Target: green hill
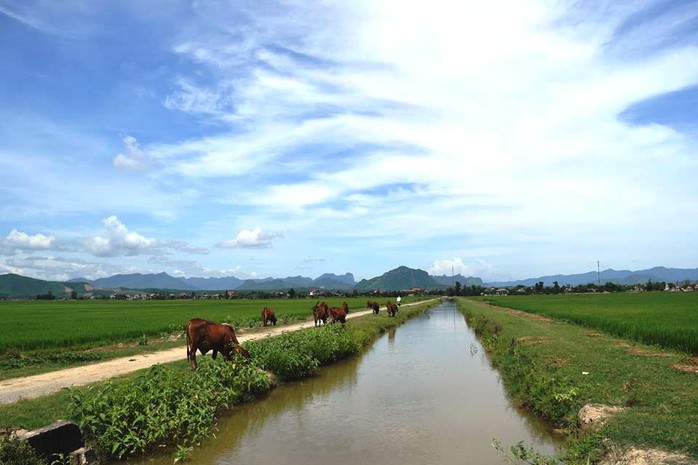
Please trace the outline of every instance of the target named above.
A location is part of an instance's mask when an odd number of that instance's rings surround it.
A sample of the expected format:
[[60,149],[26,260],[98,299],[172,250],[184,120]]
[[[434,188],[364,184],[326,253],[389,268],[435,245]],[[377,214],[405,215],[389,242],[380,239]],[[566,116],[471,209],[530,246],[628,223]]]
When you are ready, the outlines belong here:
[[369,291],[376,290],[397,291],[415,288],[429,289],[440,288],[444,286],[440,284],[424,270],[416,269],[412,269],[405,266],[401,266],[397,268],[389,271],[378,277],[370,279],[365,279],[356,284],[355,289],[359,291]]
[[80,293],[86,292],[85,283],[75,282],[62,282],[46,281],[22,276],[10,273],[8,274],[0,275],[0,297],[27,298],[34,298],[38,295],[44,295],[50,293],[57,298],[69,297],[74,290]]

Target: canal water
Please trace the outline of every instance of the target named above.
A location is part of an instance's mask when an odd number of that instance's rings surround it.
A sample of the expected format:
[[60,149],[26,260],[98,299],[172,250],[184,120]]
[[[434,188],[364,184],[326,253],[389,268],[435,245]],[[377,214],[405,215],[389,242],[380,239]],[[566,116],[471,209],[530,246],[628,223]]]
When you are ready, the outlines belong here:
[[[506,448],[521,441],[542,453],[555,453],[556,445],[549,428],[513,406],[505,393],[498,372],[491,367],[480,344],[453,303],[446,302],[409,321],[382,337],[362,356],[321,369],[312,379],[279,387],[263,400],[241,406],[222,420],[216,436],[195,449],[190,463],[205,465],[287,464],[338,465],[365,463],[410,465],[415,464],[509,464],[502,454],[491,446],[492,439],[497,438]],[[171,464],[173,458],[169,456],[142,462],[152,464]]]

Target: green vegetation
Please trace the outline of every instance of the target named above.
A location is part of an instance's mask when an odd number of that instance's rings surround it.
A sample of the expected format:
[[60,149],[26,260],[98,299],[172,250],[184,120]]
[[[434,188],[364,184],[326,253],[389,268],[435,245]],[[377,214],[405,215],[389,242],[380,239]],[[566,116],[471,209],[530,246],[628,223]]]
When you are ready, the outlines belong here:
[[13,441],[0,436],[0,465],[46,465],[46,462],[38,457],[33,448],[26,441]]
[[516,309],[570,322],[643,343],[686,352],[698,355],[698,293],[663,292],[661,293],[637,293],[566,295],[541,295],[502,297],[496,296],[486,297],[486,300],[495,305]]
[[72,419],[78,423],[85,437],[93,442],[100,456],[120,459],[139,453],[147,452],[159,447],[174,444],[185,448],[197,443],[209,435],[215,423],[215,418],[218,413],[236,404],[256,397],[267,391],[271,384],[269,377],[251,364],[238,360],[235,364],[217,363],[209,358],[205,358],[196,372],[188,376],[162,365],[156,365],[137,378],[127,383],[107,383],[100,387],[77,390],[72,393],[70,410]]
[[[27,350],[75,349],[128,341],[137,341],[143,337],[155,337],[183,331],[186,321],[195,317],[228,322],[238,329],[253,328],[261,325],[261,310],[265,305],[274,308],[280,324],[290,321],[312,318],[311,308],[316,301],[310,299],[242,300],[187,300],[107,301],[103,300],[85,301],[76,300],[60,301],[0,301],[0,315],[4,323],[0,327],[0,354],[12,349]],[[329,306],[340,306],[345,299],[351,309],[365,309],[366,298],[327,298]]]
[[[474,300],[458,299],[458,306],[481,339],[493,362],[501,372],[508,391],[518,404],[571,433],[564,458],[569,464],[595,463],[611,446],[653,448],[688,454],[694,459],[698,458],[698,383],[695,372],[683,371],[676,368],[694,366],[696,360],[683,353],[662,351],[652,346],[641,345],[565,322],[491,306]],[[625,408],[622,412],[615,414],[602,429],[588,432],[577,428],[577,414],[582,406],[593,403]],[[602,298],[604,312],[613,313],[613,308],[609,301]],[[561,302],[578,302],[578,296],[560,296]],[[498,303],[519,302],[520,297],[497,300]],[[633,321],[637,315],[629,310],[625,317]],[[677,315],[676,310],[665,308],[668,314]],[[628,303],[622,299],[616,302]]]
[[312,375],[317,367],[358,353],[362,345],[352,337],[350,332],[340,325],[326,325],[310,331],[299,331],[249,342],[244,345],[253,355],[253,360],[257,366],[273,373],[284,381],[298,380]]

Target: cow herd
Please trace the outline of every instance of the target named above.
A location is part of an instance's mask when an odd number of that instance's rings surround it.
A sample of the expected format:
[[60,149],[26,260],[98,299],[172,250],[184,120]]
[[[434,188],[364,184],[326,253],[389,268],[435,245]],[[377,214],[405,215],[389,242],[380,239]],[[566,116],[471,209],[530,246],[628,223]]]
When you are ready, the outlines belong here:
[[[241,346],[235,334],[234,328],[229,323],[218,323],[198,318],[194,318],[186,324],[187,359],[195,371],[197,367],[196,356],[197,349],[203,355],[212,350],[212,358],[216,359],[219,351],[228,362],[236,352],[246,358],[250,357],[249,352]],[[329,307],[327,303],[318,301],[311,309],[316,327],[328,323],[333,324],[337,322],[344,324],[349,310],[347,302],[343,302],[342,307]],[[261,313],[263,326],[276,325],[277,319],[273,309],[265,306]],[[398,305],[388,301],[386,307],[389,316],[394,317],[398,310]],[[367,309],[372,309],[374,316],[379,314],[380,306],[378,302],[367,301]]]

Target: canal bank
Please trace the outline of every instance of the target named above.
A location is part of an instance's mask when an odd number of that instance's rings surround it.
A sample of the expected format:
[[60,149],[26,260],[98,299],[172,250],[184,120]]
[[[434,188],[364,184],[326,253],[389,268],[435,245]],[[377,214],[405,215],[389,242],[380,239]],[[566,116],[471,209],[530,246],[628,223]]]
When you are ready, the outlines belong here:
[[505,384],[515,402],[555,424],[568,438],[563,456],[567,463],[593,463],[616,464],[647,463],[658,464],[669,463],[698,464],[698,381],[694,374],[677,370],[672,367],[687,355],[643,345],[564,322],[467,299],[458,299],[458,305],[488,352],[493,363],[501,373]]

